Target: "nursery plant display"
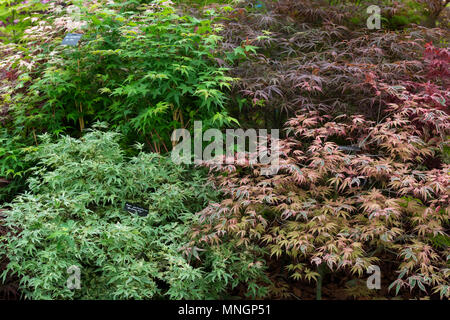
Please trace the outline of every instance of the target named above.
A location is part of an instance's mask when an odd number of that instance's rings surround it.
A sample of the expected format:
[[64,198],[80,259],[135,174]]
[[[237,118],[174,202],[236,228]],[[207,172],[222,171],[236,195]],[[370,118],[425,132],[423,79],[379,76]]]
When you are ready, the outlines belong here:
[[[443,0],[206,0],[140,0],[8,1],[0,1],[0,299],[103,299],[202,300],[217,299],[368,300],[389,299],[448,300],[450,296],[449,179],[450,94],[449,1]],[[177,161],[173,153],[181,142],[189,146],[184,162]],[[261,144],[261,132],[280,132],[266,144]],[[279,157],[276,164],[259,161],[265,156]],[[206,151],[215,157],[207,160],[196,157]]]

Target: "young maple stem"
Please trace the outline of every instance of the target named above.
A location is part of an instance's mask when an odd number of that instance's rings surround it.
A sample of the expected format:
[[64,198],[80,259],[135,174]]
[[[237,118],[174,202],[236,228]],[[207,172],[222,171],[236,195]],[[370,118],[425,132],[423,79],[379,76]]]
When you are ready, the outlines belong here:
[[[80,129],[81,133],[84,129],[84,119],[82,115],[80,117],[79,119]],[[80,114],[82,114],[83,111],[81,101],[79,105],[79,110]]]
[[154,150],[151,142],[144,134],[145,141],[146,139],[147,144],[151,150],[152,152],[156,152],[156,150]]
[[[79,121],[80,131],[81,133],[84,129],[84,119],[82,113],[83,111],[81,101],[79,104],[79,110],[80,114]],[[78,67],[78,76],[80,76],[80,62],[78,57],[77,61]],[[75,103],[76,105],[76,102]]]
[[38,145],[38,143],[36,135],[35,129],[33,126],[33,131],[32,129],[34,140],[37,147]]
[[323,279],[325,272],[325,266],[322,264],[318,266],[318,270],[319,276],[317,281],[316,292],[316,300],[322,300],[322,285]]
[[163,144],[161,145],[165,148],[166,152],[170,152],[169,151],[166,145],[156,130],[155,131],[155,132],[160,141],[161,141],[160,144]]

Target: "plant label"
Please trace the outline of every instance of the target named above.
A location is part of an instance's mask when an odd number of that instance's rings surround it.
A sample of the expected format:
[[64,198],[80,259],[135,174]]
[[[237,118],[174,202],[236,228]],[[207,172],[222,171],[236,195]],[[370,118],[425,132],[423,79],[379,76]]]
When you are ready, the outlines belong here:
[[142,217],[147,216],[149,212],[148,210],[140,206],[126,202],[125,205],[124,209],[129,212],[133,214],[136,214]]
[[81,38],[82,36],[82,34],[72,33],[68,33],[63,40],[61,44],[62,45],[76,46]]

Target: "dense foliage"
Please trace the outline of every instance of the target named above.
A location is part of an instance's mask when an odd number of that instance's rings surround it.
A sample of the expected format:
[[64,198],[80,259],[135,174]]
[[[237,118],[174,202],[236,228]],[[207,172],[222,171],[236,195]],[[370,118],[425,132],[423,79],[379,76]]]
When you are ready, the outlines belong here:
[[[393,284],[397,292],[403,287],[410,289],[419,288],[426,293],[428,287],[446,297],[450,295],[448,262],[450,255],[446,233],[449,227],[449,165],[442,164],[437,168],[428,169],[422,162],[443,147],[443,138],[450,134],[450,118],[443,112],[425,103],[423,98],[388,86],[383,88],[398,98],[399,102],[381,114],[378,122],[367,120],[361,115],[332,117],[316,111],[305,112],[288,121],[290,136],[281,142],[281,160],[279,172],[274,177],[262,177],[258,165],[252,168],[244,166],[238,171],[231,165],[220,169],[232,173],[219,177],[219,183],[228,197],[219,204],[213,204],[201,212],[204,225],[197,233],[208,235],[198,242],[216,242],[222,233],[230,236],[237,245],[256,243],[266,247],[272,258],[278,258],[294,280],[320,278],[320,266],[326,266],[333,271],[341,270],[362,276],[370,265],[386,261],[399,261],[394,264],[400,275]],[[338,143],[351,144],[342,147]],[[419,100],[422,107],[416,107]]]
[[281,128],[287,119],[300,109],[321,110],[328,112],[344,111],[350,113],[363,113],[373,118],[377,113],[380,106],[384,106],[388,98],[374,94],[371,78],[395,85],[404,80],[425,82],[423,52],[426,43],[448,37],[448,31],[415,27],[396,32],[377,31],[364,28],[350,28],[346,23],[353,11],[342,7],[341,11],[332,8],[318,7],[307,1],[308,5],[297,1],[282,0],[271,4],[272,10],[252,12],[245,14],[238,10],[232,14],[233,19],[227,22],[223,32],[224,40],[222,45],[225,50],[241,47],[243,43],[260,47],[257,54],[247,53],[251,58],[237,61],[230,67],[232,76],[240,79],[234,87],[234,114],[240,122],[251,127],[255,123],[262,127]]
[[[146,149],[156,152],[168,152],[171,148],[170,136],[174,128],[191,128],[195,119],[202,119],[205,127],[218,127],[231,123],[234,119],[228,116],[224,106],[227,91],[233,79],[225,74],[226,70],[215,63],[216,47],[220,37],[216,35],[213,15],[207,20],[177,14],[172,7],[163,5],[143,4],[135,8],[113,3],[107,5],[100,10],[98,2],[85,9],[72,6],[56,6],[51,13],[52,18],[26,30],[28,47],[17,44],[7,44],[3,46],[2,68],[7,71],[3,76],[2,97],[3,105],[0,119],[5,127],[2,131],[12,138],[5,153],[0,153],[0,164],[8,165],[10,172],[1,174],[7,179],[22,174],[23,163],[16,158],[9,157],[9,153],[19,153],[22,147],[19,143],[37,144],[36,136],[44,132],[53,133],[65,132],[76,135],[96,121],[108,121],[113,128],[119,128],[131,144],[136,140],[146,144]],[[66,31],[84,33],[79,47],[60,46],[60,34]]]
[[7,42],[16,42],[20,40],[25,30],[42,18],[42,11],[48,7],[47,3],[50,2],[45,0],[13,1],[7,0],[0,0],[0,40]]
[[[195,221],[194,213],[202,208],[215,195],[198,170],[187,170],[156,154],[141,153],[130,159],[126,159],[118,143],[118,133],[93,130],[79,140],[64,136],[56,143],[52,143],[49,136],[44,136],[39,150],[31,156],[38,162],[28,181],[29,191],[18,197],[10,204],[4,224],[10,230],[0,251],[7,249],[10,262],[3,276],[10,272],[20,277],[21,290],[27,298],[40,299],[80,298],[85,299],[139,299],[165,297],[176,299],[198,299],[215,298],[226,295],[227,289],[243,284],[251,287],[252,282],[263,278],[262,269],[257,266],[250,268],[246,266],[252,262],[251,250],[234,251],[229,245],[211,248],[206,251],[200,252],[194,250],[190,258],[202,258],[202,265],[189,264],[180,251],[191,223]],[[72,266],[80,267],[82,274],[81,290],[71,290],[65,285],[68,278],[67,269]],[[141,205],[149,210],[148,216],[143,217],[123,210],[125,202]]]
[[[258,54],[249,54],[250,59],[241,60],[231,66],[232,76],[240,78],[234,89],[237,110],[241,110],[242,98],[249,102],[238,116],[241,123],[278,128],[289,116],[287,139],[282,141],[283,160],[278,175],[264,178],[258,165],[224,166],[204,164],[223,173],[213,179],[227,196],[220,203],[212,204],[200,213],[203,221],[194,234],[194,243],[234,242],[238,245],[257,244],[267,249],[266,261],[271,268],[272,292],[273,297],[288,297],[300,281],[318,280],[318,297],[325,274],[338,274],[344,279],[364,275],[370,264],[382,265],[384,272],[389,273],[385,286],[397,294],[403,287],[416,295],[436,293],[442,297],[449,297],[449,223],[448,172],[449,101],[448,81],[449,51],[425,42],[439,39],[449,33],[439,29],[412,28],[390,33],[353,29],[348,29],[346,15],[351,14],[343,11],[341,16],[334,11],[290,1],[277,1],[271,10],[244,15],[239,10],[225,28],[223,47],[237,48],[242,41],[259,46]],[[343,295],[370,296],[367,289],[347,288]]]
[[223,92],[229,86],[232,79],[224,74],[225,69],[216,66],[212,59],[219,36],[214,34],[213,20],[201,20],[188,16],[180,16],[170,7],[140,6],[137,12],[114,10],[118,5],[112,4],[102,11],[93,6],[84,16],[80,28],[84,33],[82,43],[77,49],[54,45],[43,54],[51,56],[43,65],[43,72],[30,87],[26,97],[18,96],[14,102],[11,112],[16,123],[28,129],[51,132],[82,130],[96,120],[107,121],[126,134],[142,134],[141,140],[148,142],[153,151],[167,151],[170,146],[170,134],[175,127],[190,127],[193,118],[204,119],[205,125],[210,126],[217,122],[218,126],[231,122],[224,109],[225,96]]
[[[449,246],[450,98],[449,1],[445,0],[176,0],[0,1],[0,298],[40,299],[192,299],[253,298],[313,299],[450,298]],[[192,132],[194,121],[202,121],[203,129],[248,128],[283,129],[280,138],[281,165],[273,175],[262,174],[266,166],[247,162],[223,166],[210,162],[201,164],[210,170],[172,163],[169,155],[175,142],[170,140],[174,129],[183,128]],[[371,265],[381,267],[382,290],[370,290],[365,283]],[[375,4],[381,11],[381,29],[369,29],[367,8]],[[73,290],[66,285],[74,266],[81,269],[81,289]],[[127,202],[149,209],[148,216],[140,216],[123,209]],[[67,33],[83,34],[77,46],[60,45]]]
[[[174,128],[189,127],[195,119],[204,119],[205,125],[210,126],[217,122],[218,126],[231,122],[224,109],[225,96],[223,92],[229,86],[232,79],[224,74],[225,70],[215,65],[212,60],[218,38],[214,33],[211,20],[201,20],[187,16],[179,16],[169,6],[160,10],[153,11],[148,8],[142,8],[142,14],[127,15],[108,11],[99,11],[87,16],[91,27],[85,31],[82,46],[76,50],[68,49],[54,51],[54,58],[47,62],[45,74],[29,89],[36,93],[39,102],[34,102],[30,106],[39,106],[39,117],[33,117],[32,122],[37,122],[50,130],[55,131],[61,128],[61,124],[71,120],[79,125],[80,130],[96,119],[105,120],[117,127],[125,134],[138,132],[144,137],[155,152],[169,151],[170,136]],[[37,114],[28,108],[20,106],[21,113]]]

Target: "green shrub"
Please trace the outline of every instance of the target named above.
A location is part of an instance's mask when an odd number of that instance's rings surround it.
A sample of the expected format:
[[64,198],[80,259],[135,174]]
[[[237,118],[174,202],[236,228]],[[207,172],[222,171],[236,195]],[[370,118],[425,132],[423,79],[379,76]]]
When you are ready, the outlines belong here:
[[[195,249],[189,252],[182,250],[189,237],[190,224],[196,221],[195,212],[202,209],[215,194],[201,172],[176,165],[169,159],[156,154],[141,153],[127,160],[118,143],[120,135],[114,132],[104,132],[94,129],[80,139],[62,137],[57,143],[52,143],[49,135],[42,136],[43,141],[39,148],[30,158],[38,163],[31,171],[31,176],[28,181],[30,191],[19,196],[7,207],[5,225],[9,231],[0,247],[0,256],[6,253],[10,261],[2,276],[4,280],[7,274],[16,274],[20,279],[20,289],[27,299],[135,299],[157,298],[186,299],[203,299],[225,297],[243,282],[251,295],[263,295],[265,291],[260,284],[264,277],[263,269],[253,259],[252,249],[237,250],[230,245],[208,247],[205,251]],[[66,285],[70,274],[67,269],[76,265],[81,271],[81,289],[71,291]],[[149,210],[148,216],[140,216],[123,210],[125,202],[141,205]],[[257,284],[261,289],[256,291]]]
[[233,79],[225,75],[226,69],[220,68],[215,60],[217,43],[221,38],[215,34],[214,18],[201,20],[190,16],[179,16],[172,7],[141,5],[136,11],[120,13],[120,4],[114,4],[102,10],[96,9],[94,13],[84,12],[83,17],[89,25],[85,32],[79,47],[55,48],[40,79],[30,89],[31,95],[15,106],[15,118],[20,119],[28,127],[36,127],[53,132],[63,129],[67,132],[81,130],[98,120],[105,121],[118,128],[132,141],[145,142],[154,152],[166,152],[170,150],[170,136],[174,128],[191,128],[194,120],[202,120],[205,126],[219,127],[234,120],[227,115],[224,105],[226,98],[224,91],[229,89]]

